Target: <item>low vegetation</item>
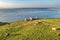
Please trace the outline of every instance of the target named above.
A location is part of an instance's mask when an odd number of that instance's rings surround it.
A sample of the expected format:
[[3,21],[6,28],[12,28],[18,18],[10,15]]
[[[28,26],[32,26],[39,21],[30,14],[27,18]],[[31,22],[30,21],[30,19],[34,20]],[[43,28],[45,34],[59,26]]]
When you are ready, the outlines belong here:
[[2,26],[10,23],[4,22],[0,22],[0,26]]
[[[29,21],[30,20],[26,21],[22,20],[14,22],[0,26],[0,40],[60,40],[60,19],[58,18],[49,18],[51,19],[47,18],[44,18],[42,19],[31,20]],[[53,29],[55,30],[52,30]]]

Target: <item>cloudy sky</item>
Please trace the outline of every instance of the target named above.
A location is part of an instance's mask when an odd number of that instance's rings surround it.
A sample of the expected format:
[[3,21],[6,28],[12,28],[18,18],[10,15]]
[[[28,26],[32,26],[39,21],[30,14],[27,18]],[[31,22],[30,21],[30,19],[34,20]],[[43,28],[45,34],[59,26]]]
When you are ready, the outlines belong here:
[[40,8],[43,7],[41,8],[46,7],[60,7],[60,0],[0,0],[0,8],[29,8],[40,7]]

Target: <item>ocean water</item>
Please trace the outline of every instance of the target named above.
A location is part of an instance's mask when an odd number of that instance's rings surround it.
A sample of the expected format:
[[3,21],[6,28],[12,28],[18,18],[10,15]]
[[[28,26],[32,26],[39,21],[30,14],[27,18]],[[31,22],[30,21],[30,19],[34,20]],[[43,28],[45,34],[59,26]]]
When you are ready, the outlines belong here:
[[42,18],[60,18],[60,10],[53,10],[45,8],[16,8],[14,9],[0,9],[0,22],[11,22],[24,19],[25,18],[33,17],[33,18],[37,16],[37,17]]

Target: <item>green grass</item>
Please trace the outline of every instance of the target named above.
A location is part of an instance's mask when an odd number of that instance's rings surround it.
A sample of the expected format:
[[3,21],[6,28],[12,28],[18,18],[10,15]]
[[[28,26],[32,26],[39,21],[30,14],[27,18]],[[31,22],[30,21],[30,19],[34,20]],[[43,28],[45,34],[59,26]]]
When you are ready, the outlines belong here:
[[[1,26],[0,27],[0,40],[60,40],[60,19],[58,18],[49,18],[51,19],[47,18],[43,19],[45,18],[41,19],[30,21],[20,21],[12,22],[12,23]],[[57,25],[55,27],[58,29],[54,31],[52,29],[54,26],[53,25]],[[5,35],[5,33],[9,34],[10,35]],[[49,24],[53,24],[51,25]],[[40,23],[39,24],[39,22],[40,22]]]

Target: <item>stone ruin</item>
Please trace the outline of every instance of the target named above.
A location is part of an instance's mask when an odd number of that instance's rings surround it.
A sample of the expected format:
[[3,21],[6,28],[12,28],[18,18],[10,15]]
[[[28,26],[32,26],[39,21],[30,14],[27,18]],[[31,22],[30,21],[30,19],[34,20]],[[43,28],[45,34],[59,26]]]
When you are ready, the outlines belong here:
[[[29,19],[30,21],[35,20],[39,19],[38,18],[37,16],[34,18],[30,17]],[[27,21],[27,18],[25,18],[24,21]]]
[[25,21],[27,21],[26,17],[24,20]]
[[28,18],[30,19],[30,21],[34,19],[32,17]]

